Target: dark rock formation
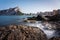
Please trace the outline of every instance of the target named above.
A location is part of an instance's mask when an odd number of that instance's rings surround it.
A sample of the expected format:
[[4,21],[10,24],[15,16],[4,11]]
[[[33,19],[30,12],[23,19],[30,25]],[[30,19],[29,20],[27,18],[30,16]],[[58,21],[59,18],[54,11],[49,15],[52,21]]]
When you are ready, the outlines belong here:
[[46,36],[43,31],[36,27],[25,26],[21,25],[9,25],[11,26],[1,27],[0,28],[0,40],[47,40]]
[[41,15],[36,16],[38,17],[28,17],[28,20],[35,20],[39,21],[44,20]]
[[36,20],[36,17],[32,16],[34,17],[28,17],[28,20]]
[[42,20],[51,21],[59,21],[60,19],[60,9],[56,10],[51,11],[53,12],[45,12],[41,14],[42,13],[38,14],[37,19],[37,20],[41,20],[42,18]]
[[12,8],[4,10],[0,10],[0,15],[18,15],[23,14],[19,9],[19,7],[14,7],[16,8]]
[[60,40],[60,37],[54,37],[50,39],[48,40]]
[[36,18],[36,20],[40,21],[38,20],[44,20],[42,17],[42,15],[38,15]]
[[58,15],[48,16],[44,16],[50,20],[47,21],[60,21],[60,14],[56,14]]
[[42,20],[53,21],[60,21],[60,14],[56,13],[54,15],[50,16],[46,15],[46,16],[41,15],[40,17],[38,14],[37,19],[37,20],[41,20],[42,18]]

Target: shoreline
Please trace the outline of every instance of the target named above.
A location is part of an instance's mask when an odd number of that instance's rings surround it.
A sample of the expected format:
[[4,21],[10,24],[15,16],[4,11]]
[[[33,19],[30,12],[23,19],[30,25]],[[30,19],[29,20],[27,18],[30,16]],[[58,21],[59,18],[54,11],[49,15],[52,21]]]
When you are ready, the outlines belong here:
[[[29,26],[23,25],[7,25],[5,26],[1,26],[0,29],[0,40],[6,39],[9,40],[17,39],[15,40],[29,40],[27,39],[32,40],[58,40],[56,39],[60,40],[60,37],[53,37],[49,39],[48,39],[46,35],[43,31],[44,30],[39,29],[41,28]],[[32,35],[33,38],[31,38]],[[9,36],[6,36],[7,35]],[[29,37],[26,37],[27,36]],[[2,37],[2,38],[1,39],[1,37]]]
[[11,25],[4,27],[0,27],[0,40],[5,40],[3,39],[10,40],[14,40],[12,39],[21,40],[29,40],[27,39],[32,40],[47,40],[46,36],[42,30],[36,27],[29,26],[19,25]]

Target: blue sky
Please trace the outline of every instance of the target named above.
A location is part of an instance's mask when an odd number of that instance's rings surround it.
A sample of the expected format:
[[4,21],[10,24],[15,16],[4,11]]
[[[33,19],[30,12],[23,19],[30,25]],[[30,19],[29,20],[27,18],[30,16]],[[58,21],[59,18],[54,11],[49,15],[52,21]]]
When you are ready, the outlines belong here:
[[11,8],[18,6],[19,6],[20,10],[25,13],[34,13],[42,11],[50,11],[56,9],[60,9],[60,0],[0,0],[0,10],[7,9],[13,7]]

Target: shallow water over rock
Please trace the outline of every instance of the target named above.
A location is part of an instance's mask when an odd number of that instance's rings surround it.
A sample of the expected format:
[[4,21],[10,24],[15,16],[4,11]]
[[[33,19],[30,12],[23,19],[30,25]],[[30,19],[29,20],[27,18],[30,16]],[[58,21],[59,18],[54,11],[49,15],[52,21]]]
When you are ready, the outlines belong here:
[[40,28],[43,32],[44,30],[44,32],[49,40],[50,38],[55,37],[60,37],[60,30],[55,29],[58,28],[59,28],[60,25],[58,24],[60,23],[48,22],[37,21],[33,23],[27,22],[23,22],[24,19],[28,17],[33,17],[31,16],[0,16],[0,27],[2,25],[15,24],[20,25],[18,24],[22,25],[20,24],[24,25],[36,27]]
[[[38,21],[35,22],[37,23],[27,23],[24,25],[30,26],[37,27],[44,31],[44,32],[49,40],[50,38],[55,37],[60,37],[60,33],[59,35],[60,31],[59,29],[59,31],[55,29],[52,29],[55,27],[52,27],[52,26],[49,22],[49,24],[45,23],[44,25],[44,22]],[[52,25],[54,26],[56,25]]]

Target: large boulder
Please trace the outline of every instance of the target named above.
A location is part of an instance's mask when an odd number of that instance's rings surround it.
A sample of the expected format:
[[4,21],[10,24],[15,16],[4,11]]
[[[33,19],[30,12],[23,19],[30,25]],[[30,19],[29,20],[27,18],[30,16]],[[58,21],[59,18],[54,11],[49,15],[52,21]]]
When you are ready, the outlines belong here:
[[0,40],[47,40],[46,36],[43,31],[36,27],[25,26],[21,25],[11,25],[4,27],[0,27]]

